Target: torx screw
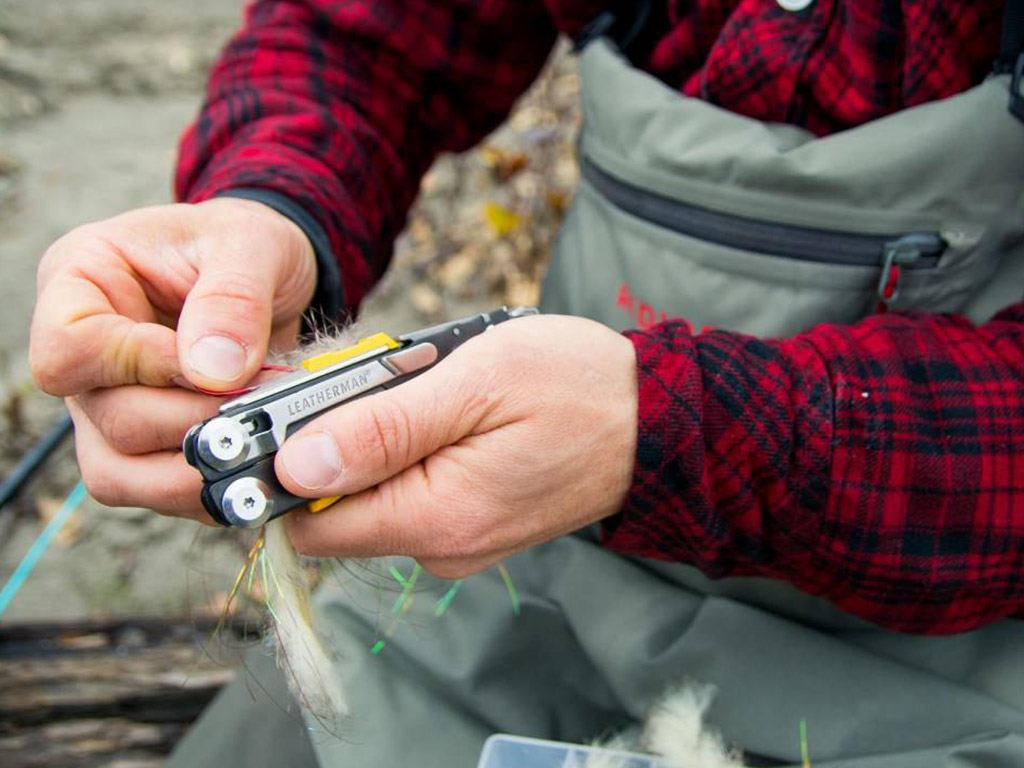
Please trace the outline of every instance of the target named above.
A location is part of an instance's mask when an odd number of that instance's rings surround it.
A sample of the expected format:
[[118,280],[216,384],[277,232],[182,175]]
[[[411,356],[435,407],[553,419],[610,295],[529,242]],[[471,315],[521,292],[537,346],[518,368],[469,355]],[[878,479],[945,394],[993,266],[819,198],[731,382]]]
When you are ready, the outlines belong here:
[[269,519],[273,511],[274,504],[269,487],[260,479],[253,477],[242,477],[231,483],[224,491],[221,502],[221,510],[229,525],[250,528],[260,526]]
[[248,452],[249,436],[243,425],[233,419],[225,417],[216,417],[205,424],[198,433],[197,448],[200,457],[210,466],[218,470],[226,470],[236,467],[244,461]]

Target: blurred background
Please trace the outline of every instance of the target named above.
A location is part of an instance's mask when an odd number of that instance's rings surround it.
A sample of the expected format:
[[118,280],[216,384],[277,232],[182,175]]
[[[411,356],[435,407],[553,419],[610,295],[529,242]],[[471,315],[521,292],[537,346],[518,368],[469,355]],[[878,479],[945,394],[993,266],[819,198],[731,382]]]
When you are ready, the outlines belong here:
[[[62,403],[35,390],[27,373],[27,349],[37,259],[51,242],[75,226],[137,207],[170,201],[177,138],[198,108],[208,67],[241,18],[243,0],[178,0],[164,4],[131,0],[0,0],[0,467],[1,481],[63,414]],[[125,768],[157,766],[201,707],[234,673],[232,653],[213,652],[211,639],[246,548],[235,535],[157,516],[147,510],[105,508],[86,498],[0,616],[0,766],[113,766]],[[572,143],[579,122],[575,65],[562,47],[503,127],[470,154],[442,157],[426,177],[388,274],[363,309],[364,328],[398,333],[499,304],[535,304],[550,248],[577,179]],[[0,509],[0,590],[78,480],[73,448],[67,440],[12,502]],[[254,642],[241,600],[223,633],[235,645]]]

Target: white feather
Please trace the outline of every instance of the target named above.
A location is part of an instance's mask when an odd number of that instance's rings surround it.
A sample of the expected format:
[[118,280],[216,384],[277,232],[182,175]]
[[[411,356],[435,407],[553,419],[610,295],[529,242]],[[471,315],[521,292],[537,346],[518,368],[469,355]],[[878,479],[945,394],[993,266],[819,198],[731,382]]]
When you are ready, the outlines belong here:
[[[331,731],[349,714],[348,703],[332,659],[316,629],[308,581],[298,556],[286,533],[284,519],[278,518],[265,526],[264,551],[272,577],[267,585],[268,617],[272,630],[270,635],[276,649],[278,665],[285,674],[290,690],[301,705]],[[358,339],[358,329],[353,325],[343,328],[313,318],[314,333],[299,348],[271,355],[271,362],[298,367],[302,361],[328,351],[344,349]]]
[[[668,692],[650,711],[638,744],[632,746],[632,751],[641,751],[655,758],[658,766],[665,768],[743,768],[742,756],[725,746],[719,734],[705,726],[704,717],[713,697],[713,689],[709,686],[685,685]],[[594,754],[587,760],[585,768],[624,768],[629,764],[627,759],[614,755]],[[607,749],[623,750],[631,747],[619,739],[602,745]]]
[[333,663],[314,625],[308,582],[298,557],[285,531],[284,519],[277,518],[265,527],[265,554],[269,561],[269,567],[273,574],[267,587],[267,599],[276,642],[278,664],[284,672],[293,695],[315,717],[329,726],[335,725],[348,714],[348,705]]
[[665,765],[674,768],[742,768],[743,764],[738,754],[726,748],[719,734],[707,728],[704,722],[704,716],[712,700],[714,692],[710,686],[685,685],[671,691],[657,703],[649,714],[641,739],[641,745],[647,751],[660,757]]

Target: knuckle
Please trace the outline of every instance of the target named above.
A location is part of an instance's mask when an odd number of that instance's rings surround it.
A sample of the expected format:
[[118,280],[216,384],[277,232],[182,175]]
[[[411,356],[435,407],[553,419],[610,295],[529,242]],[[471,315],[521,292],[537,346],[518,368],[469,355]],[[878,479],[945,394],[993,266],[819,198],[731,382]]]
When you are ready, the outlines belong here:
[[118,485],[114,479],[107,473],[94,467],[90,469],[83,468],[83,481],[90,497],[104,506],[119,506],[122,501]]
[[30,374],[35,382],[43,391],[56,396],[61,396],[69,394],[67,390],[68,380],[67,374],[68,366],[71,362],[69,352],[70,347],[62,332],[55,330],[34,332],[30,341],[29,364]]
[[122,334],[106,339],[106,346],[101,357],[100,366],[102,380],[109,383],[118,382],[132,382],[137,380],[138,366],[138,348],[133,342],[130,334]]
[[109,233],[103,222],[93,222],[78,226],[61,236],[50,245],[40,258],[37,270],[37,283],[42,286],[58,273],[76,273],[82,266],[95,261],[95,256],[103,252],[118,252],[117,248],[110,243],[105,235]]
[[503,394],[508,386],[508,376],[501,372],[511,370],[508,366],[498,361],[490,362],[482,359],[467,370],[467,375],[461,380],[456,398],[461,404],[472,424],[482,422],[498,408],[503,400]]
[[48,358],[43,356],[36,352],[30,353],[29,365],[30,373],[33,380],[40,389],[49,394],[54,395],[60,394],[55,390],[57,389],[58,381],[54,368]]
[[407,465],[410,457],[411,423],[408,415],[402,407],[387,400],[383,400],[367,410],[367,418],[358,438],[362,450],[366,451],[380,462],[386,470],[392,471]]
[[115,404],[106,404],[100,411],[96,418],[96,426],[109,444],[116,451],[123,454],[139,453],[140,435],[137,422],[129,418],[125,418],[124,411]]
[[104,506],[119,506],[121,501],[121,488],[115,477],[108,472],[104,462],[102,453],[93,442],[80,440],[77,435],[79,418],[86,418],[79,415],[73,415],[76,425],[76,456],[83,483],[90,497]]
[[240,317],[255,317],[266,309],[266,291],[260,279],[254,275],[239,271],[220,274],[204,291],[198,298],[216,304],[216,310],[229,320],[236,321]]
[[84,238],[88,238],[91,225],[85,224],[74,228],[56,239],[45,251],[41,257],[37,269],[37,276],[42,279],[51,274],[53,270],[67,263],[68,251],[75,248],[76,244]]
[[408,548],[405,533],[402,526],[398,522],[402,508],[408,508],[395,488],[395,483],[382,483],[374,489],[373,493],[376,497],[372,507],[378,511],[373,518],[370,532],[374,547],[382,552],[402,553]]

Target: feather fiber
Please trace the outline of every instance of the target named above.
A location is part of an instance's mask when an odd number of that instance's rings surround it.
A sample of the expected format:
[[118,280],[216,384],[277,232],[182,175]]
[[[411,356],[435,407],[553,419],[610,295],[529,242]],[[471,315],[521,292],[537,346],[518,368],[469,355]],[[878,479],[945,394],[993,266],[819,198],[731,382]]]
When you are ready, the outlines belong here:
[[317,718],[328,723],[335,723],[348,715],[348,704],[332,660],[315,628],[308,582],[297,554],[286,534],[284,520],[279,518],[265,526],[265,555],[269,561],[273,576],[268,587],[267,602],[277,648],[277,662],[285,675],[293,695]]
[[[659,768],[743,768],[742,756],[725,746],[720,735],[706,726],[704,717],[713,697],[713,687],[688,684],[671,690],[653,706],[644,725],[638,744],[632,745],[620,738],[600,745],[606,749],[638,751],[651,755]],[[596,754],[588,758],[584,768],[625,768],[631,764],[628,759],[612,754]]]
[[[278,664],[284,673],[292,694],[307,710],[330,730],[349,714],[347,699],[332,659],[317,629],[311,603],[309,583],[298,555],[286,534],[284,518],[277,518],[266,525],[264,550],[273,579],[267,587],[268,619],[272,629],[271,636],[275,644]],[[272,363],[298,367],[306,359],[325,352],[343,349],[356,341],[359,334],[356,326],[330,328],[325,326],[316,328],[300,347],[294,350],[273,355]]]

